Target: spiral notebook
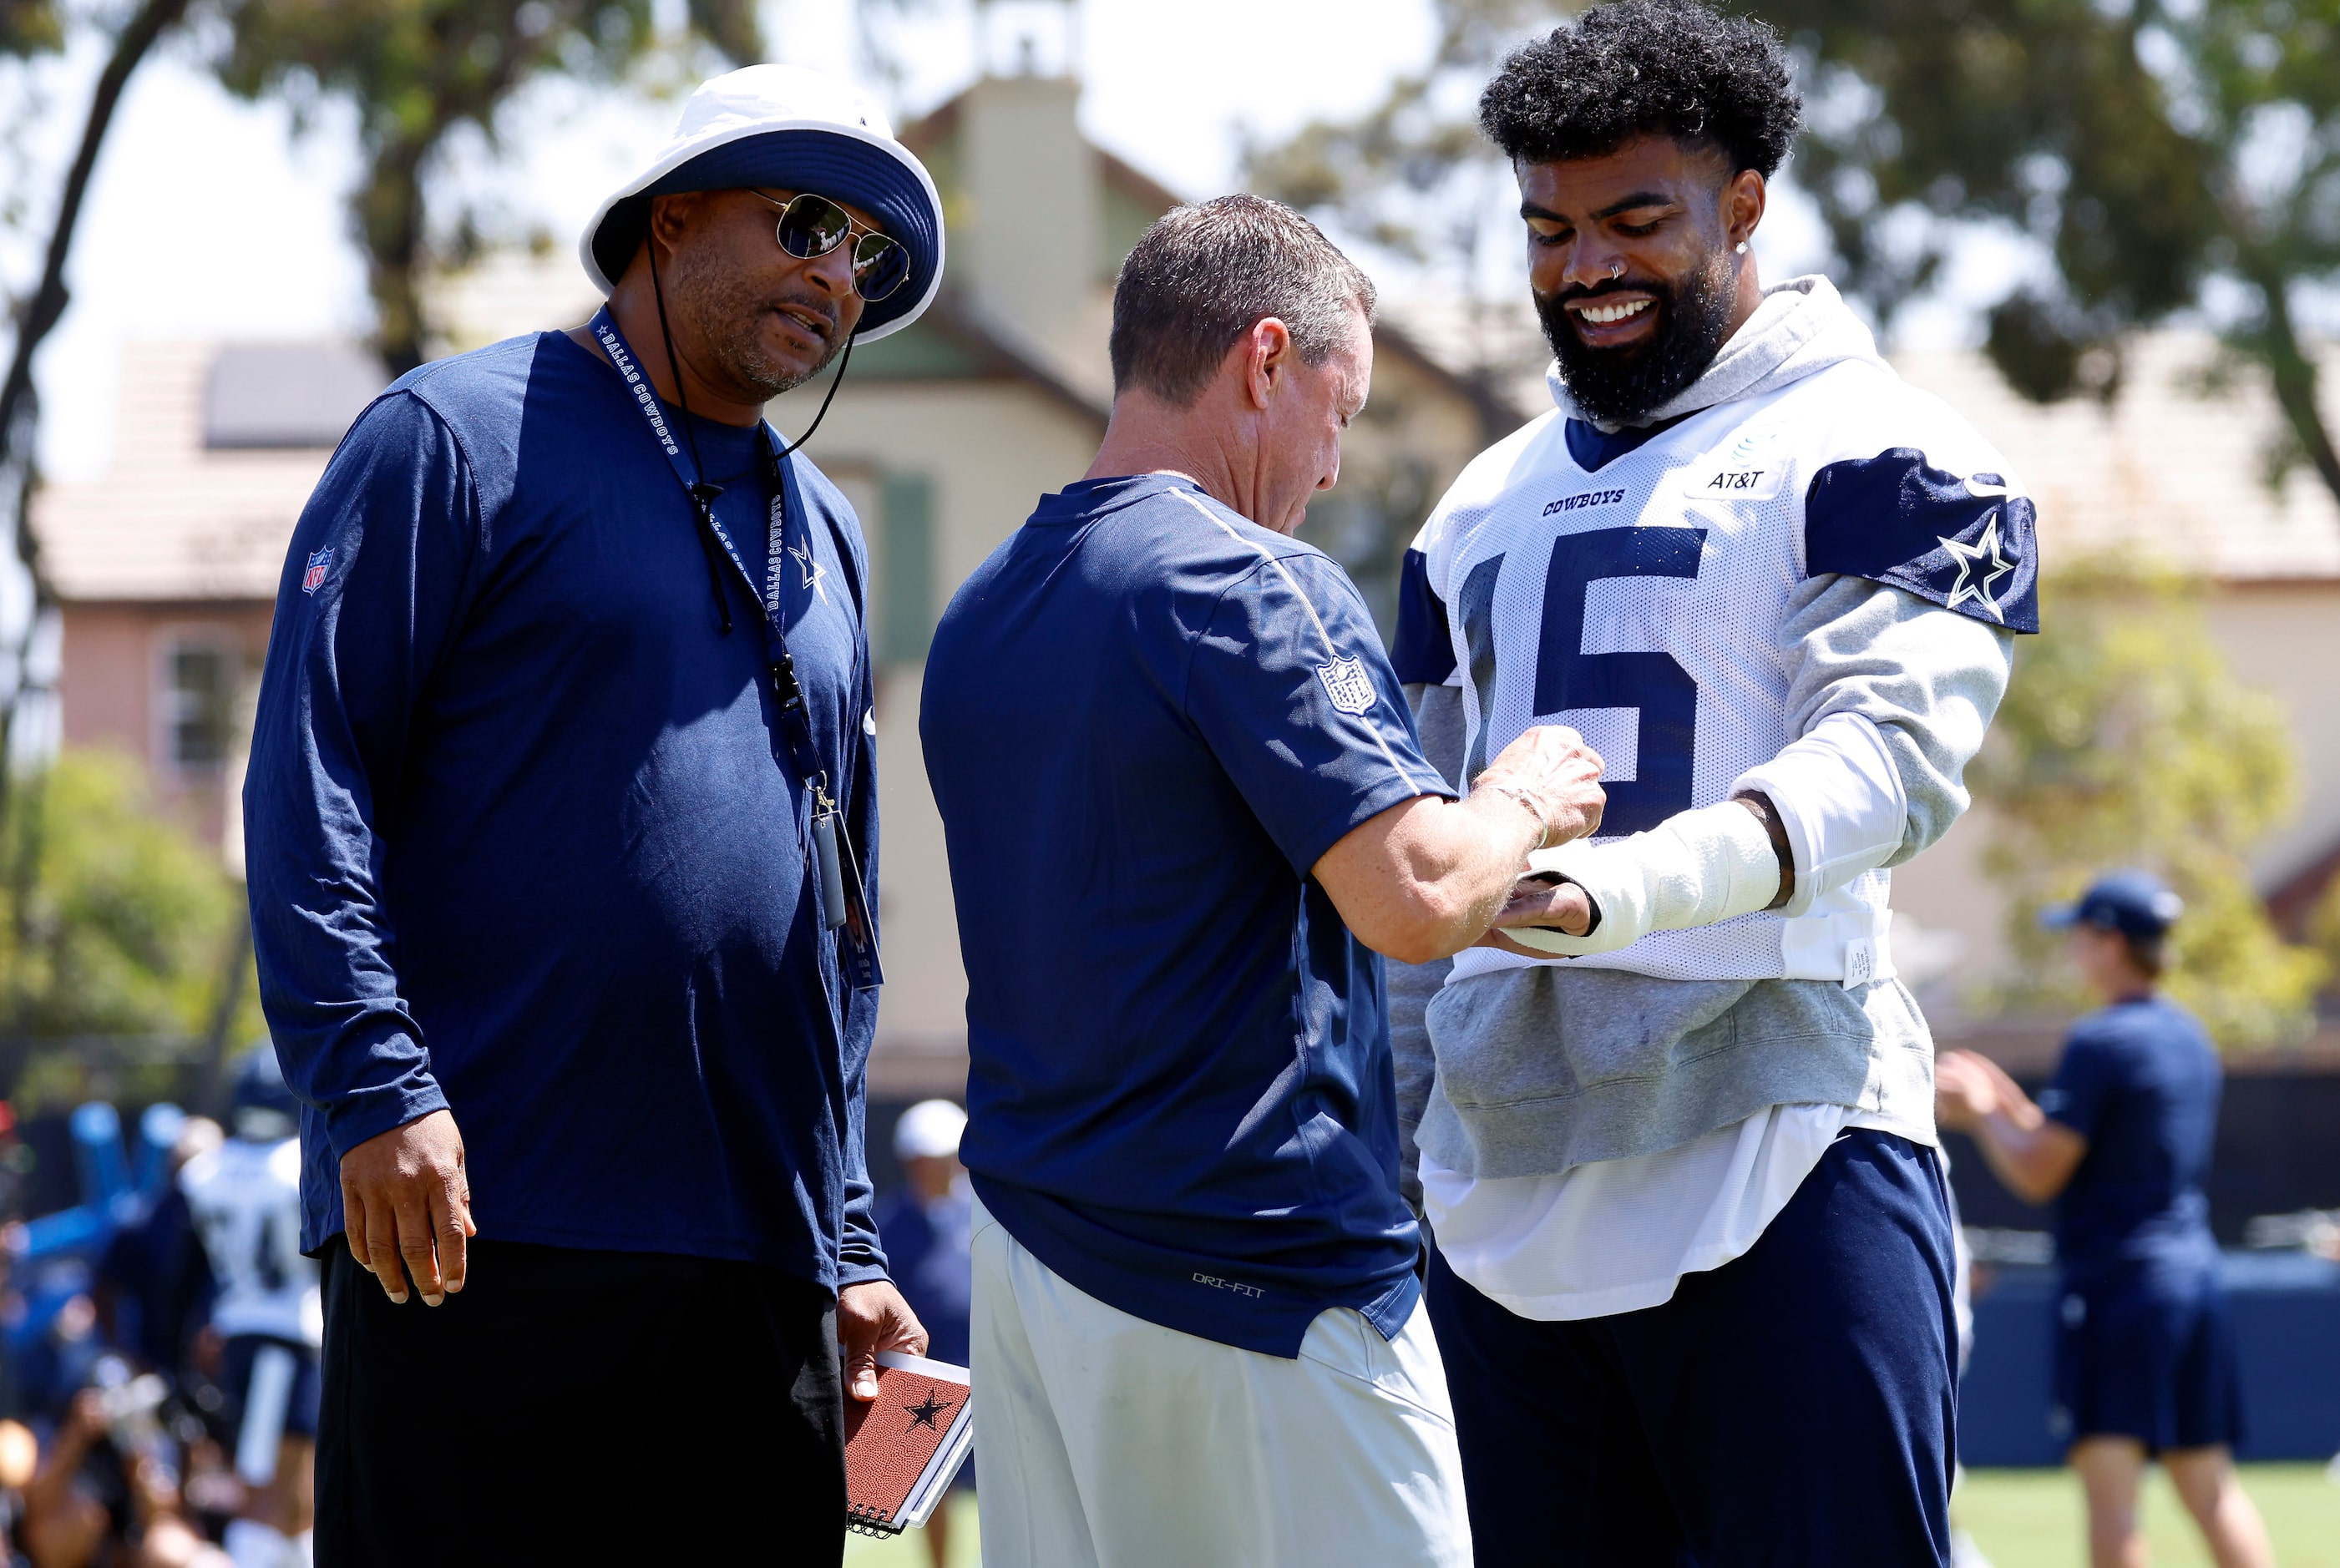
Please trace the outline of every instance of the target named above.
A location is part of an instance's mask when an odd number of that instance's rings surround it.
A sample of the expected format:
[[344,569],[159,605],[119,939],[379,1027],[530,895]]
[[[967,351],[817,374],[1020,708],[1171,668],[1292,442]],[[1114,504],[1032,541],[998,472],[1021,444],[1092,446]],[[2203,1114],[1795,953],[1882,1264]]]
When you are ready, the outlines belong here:
[[844,1421],[849,1528],[864,1534],[889,1536],[927,1523],[972,1448],[971,1393],[967,1368],[890,1351],[877,1355],[879,1392],[875,1401],[865,1404],[848,1395]]

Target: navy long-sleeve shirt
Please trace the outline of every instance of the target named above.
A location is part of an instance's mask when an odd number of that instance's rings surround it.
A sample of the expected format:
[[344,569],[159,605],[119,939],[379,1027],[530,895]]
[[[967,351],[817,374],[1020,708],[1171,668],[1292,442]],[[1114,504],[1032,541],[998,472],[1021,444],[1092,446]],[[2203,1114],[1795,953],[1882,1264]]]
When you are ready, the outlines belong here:
[[[838,945],[820,918],[805,789],[776,759],[763,634],[745,582],[726,574],[735,630],[720,635],[705,560],[678,477],[612,366],[561,334],[545,332],[435,363],[402,378],[352,427],[299,522],[279,593],[245,787],[247,863],[263,1002],[288,1081],[303,1102],[303,1247],[314,1251],[342,1228],[337,1161],[364,1140],[443,1106],[458,1119],[481,1237],[580,1247],[672,1252],[759,1262],[835,1288],[884,1274],[863,1154],[864,1073],[878,999],[840,977]],[[807,460],[787,459],[788,550],[775,576],[818,749],[876,904],[875,735],[859,528],[843,497]],[[695,429],[724,524],[764,582],[767,505],[753,432],[699,422]]]

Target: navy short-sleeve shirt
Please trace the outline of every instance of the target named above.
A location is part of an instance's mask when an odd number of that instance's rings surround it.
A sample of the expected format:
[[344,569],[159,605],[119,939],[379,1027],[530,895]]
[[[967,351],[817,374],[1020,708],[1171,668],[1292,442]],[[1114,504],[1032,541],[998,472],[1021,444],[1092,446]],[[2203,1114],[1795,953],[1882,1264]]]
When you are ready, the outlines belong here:
[[2058,1202],[2057,1233],[2059,1257],[2067,1271],[2081,1277],[2118,1271],[2130,1264],[2210,1264],[2216,1260],[2203,1185],[2210,1163],[2223,1076],[2216,1051],[2195,1018],[2164,997],[2153,996],[2113,1004],[2079,1021],[2072,1031],[2051,1085],[2038,1099],[2043,1112],[2088,1139],[2087,1149]]
[[927,770],[943,818],[968,987],[970,1119],[961,1150],[986,1208],[1042,1262],[1085,1292],[1149,1321],[1242,1347],[1291,1356],[1319,1311],[1350,1306],[1393,1335],[1414,1307],[1417,1229],[1399,1194],[1394,1093],[1379,959],[1348,932],[1311,868],[1350,829],[1414,795],[1453,793],[1423,758],[1397,682],[1357,590],[1322,552],[1253,525],[1176,476],[1143,476],[1079,483],[1053,497],[967,581],[942,618],[927,663],[920,724]]

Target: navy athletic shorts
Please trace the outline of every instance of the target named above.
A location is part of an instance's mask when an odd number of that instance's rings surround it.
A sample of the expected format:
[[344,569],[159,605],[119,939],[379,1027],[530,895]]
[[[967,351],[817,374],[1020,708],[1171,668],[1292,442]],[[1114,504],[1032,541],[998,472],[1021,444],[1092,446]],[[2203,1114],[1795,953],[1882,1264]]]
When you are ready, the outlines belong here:
[[222,1413],[231,1434],[231,1447],[252,1412],[254,1360],[263,1347],[274,1346],[292,1356],[294,1370],[284,1395],[285,1403],[280,1417],[282,1435],[314,1440],[317,1434],[321,1397],[320,1357],[317,1349],[302,1343],[269,1336],[249,1335],[230,1336],[223,1346],[221,1386],[225,1401]]
[[1948,1503],[1955,1449],[1953,1246],[1945,1186],[1935,1151],[1888,1134],[1859,1129],[1839,1137],[1749,1253],[1720,1268],[1684,1276],[1672,1300],[1644,1310],[1580,1321],[1544,1322],[1514,1316],[1462,1281],[1433,1251],[1426,1294],[1452,1394],[1478,1561],[1558,1568],[1910,1568],[1948,1563]]
[[2057,1349],[2057,1406],[2052,1416],[2057,1435],[2075,1441],[2094,1435],[2136,1438],[2151,1453],[2240,1444],[2244,1432],[2237,1356],[2225,1296],[2213,1273],[2189,1273],[2174,1277],[2164,1275],[2066,1288]]

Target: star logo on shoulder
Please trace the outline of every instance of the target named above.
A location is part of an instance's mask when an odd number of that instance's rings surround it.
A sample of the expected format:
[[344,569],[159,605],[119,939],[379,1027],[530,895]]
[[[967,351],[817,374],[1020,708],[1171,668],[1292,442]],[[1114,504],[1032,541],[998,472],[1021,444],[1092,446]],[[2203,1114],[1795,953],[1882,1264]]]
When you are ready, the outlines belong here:
[[801,573],[800,587],[812,588],[818,597],[826,602],[825,588],[823,583],[827,570],[808,547],[789,546],[785,552],[797,560]]
[[2015,570],[2015,563],[2005,557],[2000,549],[1998,512],[1994,509],[1978,543],[1969,546],[1954,537],[1937,537],[1958,565],[1958,574],[1945,607],[1955,609],[1968,599],[1978,601],[1997,619],[2004,619],[1993,590],[1998,580]]
[[917,1405],[902,1407],[912,1418],[912,1427],[922,1425],[931,1430],[938,1430],[938,1418],[950,1411],[954,1406],[937,1400],[933,1392],[929,1390],[925,1393],[921,1403]]

